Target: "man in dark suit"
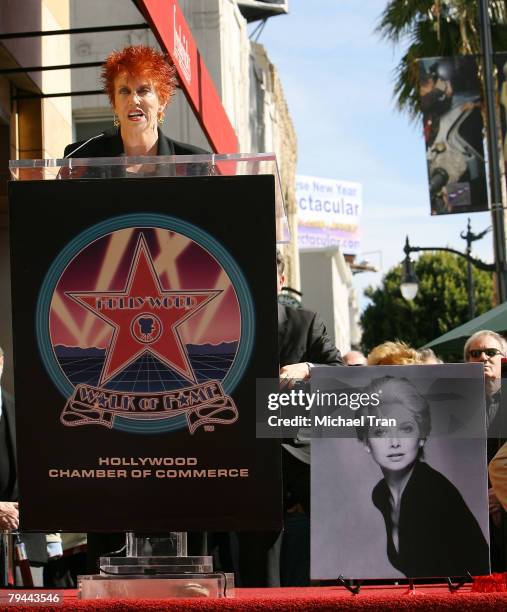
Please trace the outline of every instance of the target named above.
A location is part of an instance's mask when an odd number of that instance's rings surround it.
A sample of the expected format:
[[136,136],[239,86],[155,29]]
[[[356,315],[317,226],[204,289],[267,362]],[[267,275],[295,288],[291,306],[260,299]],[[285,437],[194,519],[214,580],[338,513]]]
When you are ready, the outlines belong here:
[[[324,323],[315,312],[307,310],[294,308],[278,304],[278,332],[280,375],[281,379],[287,379],[309,380],[312,365],[344,365],[340,353],[328,336]],[[278,293],[280,293],[285,282],[285,262],[281,253],[277,248],[277,277]]]
[[[283,444],[282,464],[284,489],[284,534],[273,532],[240,533],[238,537],[239,543],[239,565],[241,586],[251,587],[274,586],[302,586],[309,583],[310,454],[308,441],[293,440]],[[281,383],[292,384],[309,381],[313,365],[344,366],[340,353],[328,336],[324,323],[316,313],[308,310],[294,308],[278,304],[278,332],[280,375]],[[284,285],[284,259],[277,249],[277,271],[278,293]]]
[[[14,464],[15,455],[12,443],[14,436],[14,419],[12,398],[2,390],[0,390],[0,531],[10,531],[18,528],[19,521],[18,504],[12,500],[17,498]],[[3,547],[4,541],[0,540],[0,587],[6,587],[8,583],[7,552]],[[3,352],[0,347],[0,378],[3,367]]]
[[329,338],[324,323],[316,313],[308,310],[298,309],[278,304],[278,326],[279,348],[280,378],[285,379],[309,380],[312,365],[344,365],[339,352]]
[[[0,387],[0,529],[7,530],[17,529],[19,521],[18,503],[14,501],[17,497],[16,460],[15,453],[15,431],[13,398]],[[0,347],[0,380],[3,369],[4,359],[3,350]]]
[[[281,543],[280,562],[280,578],[281,586],[304,586],[310,584],[309,572],[310,554],[310,442],[301,434],[298,438],[283,444],[282,464],[284,488],[284,530]],[[328,336],[324,323],[316,313],[308,310],[292,308],[278,304],[278,325],[279,347],[280,379],[308,381],[311,375],[311,368],[315,365],[344,366],[340,353]],[[277,276],[279,293],[284,284],[284,261],[281,253],[277,250]]]
[[[0,530],[16,530],[19,525],[17,468],[16,457],[16,447],[14,401],[11,395],[6,392],[0,387]],[[44,534],[31,534],[23,533],[21,537],[30,561],[32,580],[35,586],[42,586],[42,566],[48,559],[46,547],[46,539]],[[0,380],[3,371],[4,353],[0,346]],[[2,567],[1,576],[5,575],[5,567]],[[3,559],[0,555],[0,565]],[[19,575],[15,581],[19,582]]]

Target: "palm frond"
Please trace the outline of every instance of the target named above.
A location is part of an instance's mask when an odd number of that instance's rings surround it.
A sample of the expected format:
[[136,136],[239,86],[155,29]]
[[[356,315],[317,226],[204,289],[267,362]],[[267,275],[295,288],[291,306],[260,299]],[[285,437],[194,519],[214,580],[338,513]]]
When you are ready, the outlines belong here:
[[[477,0],[390,0],[381,15],[375,31],[383,38],[399,45],[403,40],[407,45],[405,52],[393,73],[393,91],[395,103],[399,111],[407,113],[411,120],[417,120],[420,115],[420,104],[418,92],[419,80],[418,60],[423,58],[449,56],[460,54],[480,53],[480,40],[477,25]],[[507,0],[489,0],[489,8],[494,51],[507,51]]]
[[415,2],[412,0],[390,0],[380,16],[379,23],[375,30],[382,38],[389,40],[394,43],[398,43],[400,39],[409,34],[412,28],[414,23],[421,19],[428,19],[435,0],[422,0]]

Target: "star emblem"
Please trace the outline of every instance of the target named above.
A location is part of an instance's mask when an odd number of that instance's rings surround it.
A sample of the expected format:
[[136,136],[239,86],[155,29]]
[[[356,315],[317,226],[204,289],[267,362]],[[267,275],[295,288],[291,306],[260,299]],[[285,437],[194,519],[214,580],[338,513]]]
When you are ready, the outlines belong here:
[[99,380],[100,386],[117,375],[143,354],[149,353],[191,382],[197,382],[179,331],[180,326],[204,307],[219,294],[220,290],[174,291],[167,291],[162,288],[144,235],[140,234],[129,270],[125,290],[118,292],[65,292],[70,298],[103,320],[113,328],[113,332]]

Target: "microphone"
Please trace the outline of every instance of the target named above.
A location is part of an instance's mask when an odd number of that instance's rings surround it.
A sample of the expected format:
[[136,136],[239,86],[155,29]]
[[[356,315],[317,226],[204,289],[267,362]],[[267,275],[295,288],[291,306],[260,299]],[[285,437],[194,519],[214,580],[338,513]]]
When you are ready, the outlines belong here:
[[72,155],[78,151],[83,147],[93,140],[103,137],[105,134],[105,132],[103,132],[90,138],[70,152],[69,154],[65,155],[63,159],[69,158]]

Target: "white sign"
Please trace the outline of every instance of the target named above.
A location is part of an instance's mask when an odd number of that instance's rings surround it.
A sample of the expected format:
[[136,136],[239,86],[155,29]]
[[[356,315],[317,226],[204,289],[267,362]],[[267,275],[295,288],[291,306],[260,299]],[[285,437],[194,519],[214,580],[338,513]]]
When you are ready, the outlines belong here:
[[358,254],[361,250],[359,231],[359,220],[362,208],[362,187],[359,183],[299,175],[296,178],[296,195],[298,214],[298,248],[302,249],[338,246],[343,254]]

